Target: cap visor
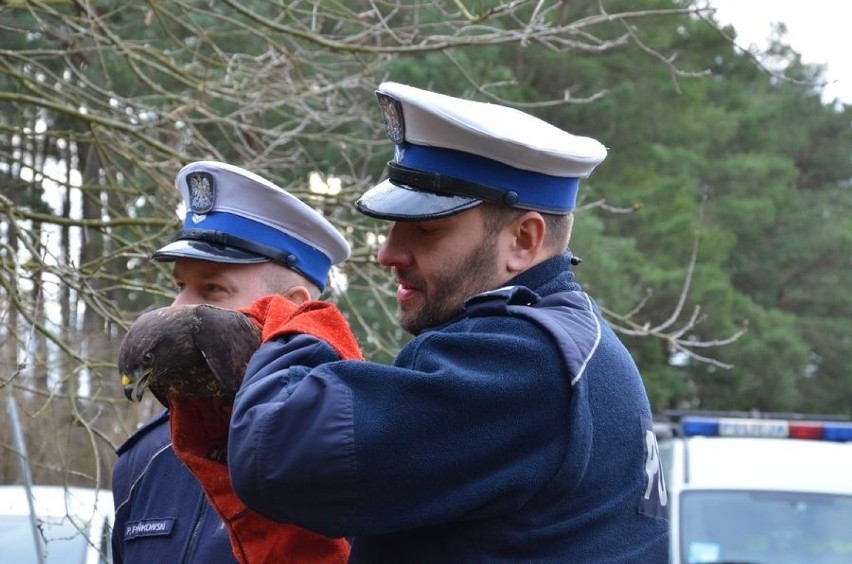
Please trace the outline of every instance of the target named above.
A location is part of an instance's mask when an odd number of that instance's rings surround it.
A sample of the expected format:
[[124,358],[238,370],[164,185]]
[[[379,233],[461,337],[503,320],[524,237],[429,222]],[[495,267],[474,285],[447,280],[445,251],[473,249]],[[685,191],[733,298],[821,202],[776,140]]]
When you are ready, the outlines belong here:
[[245,264],[266,262],[270,260],[260,255],[232,247],[198,240],[177,240],[163,247],[151,255],[152,259],[158,261],[171,261],[181,258],[200,260],[222,263]]
[[480,204],[481,200],[468,197],[438,194],[419,190],[403,185],[397,185],[385,180],[362,195],[356,203],[357,209],[366,215],[381,219],[403,221],[414,221],[440,218],[455,214]]

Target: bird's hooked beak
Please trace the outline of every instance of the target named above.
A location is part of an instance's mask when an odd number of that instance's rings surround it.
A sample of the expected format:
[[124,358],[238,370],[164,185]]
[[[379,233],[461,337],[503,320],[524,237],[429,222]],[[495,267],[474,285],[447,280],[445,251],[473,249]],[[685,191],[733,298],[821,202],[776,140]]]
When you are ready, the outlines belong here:
[[140,402],[148,385],[149,378],[151,374],[150,369],[141,369],[133,371],[129,374],[124,371],[121,375],[121,380],[126,398],[131,401]]

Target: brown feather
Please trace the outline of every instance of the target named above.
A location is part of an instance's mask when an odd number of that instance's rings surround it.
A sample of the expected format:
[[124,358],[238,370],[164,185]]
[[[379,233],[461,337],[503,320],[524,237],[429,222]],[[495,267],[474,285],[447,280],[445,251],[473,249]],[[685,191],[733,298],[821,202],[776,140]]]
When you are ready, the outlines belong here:
[[139,401],[147,387],[161,403],[168,406],[168,397],[173,394],[186,397],[221,397],[232,398],[241,384],[248,361],[261,342],[260,332],[247,316],[239,312],[208,305],[169,306],[148,312],[139,317],[129,330],[122,343],[119,353],[119,368],[127,399]]

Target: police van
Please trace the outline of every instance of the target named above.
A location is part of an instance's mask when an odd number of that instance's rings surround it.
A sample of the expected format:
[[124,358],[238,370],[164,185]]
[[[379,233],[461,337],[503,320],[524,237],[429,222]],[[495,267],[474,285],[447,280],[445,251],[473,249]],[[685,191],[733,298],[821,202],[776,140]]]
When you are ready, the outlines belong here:
[[656,425],[661,464],[664,472],[671,529],[670,560],[673,564],[699,563],[852,564],[852,423],[836,417],[812,417],[777,414],[668,412]]

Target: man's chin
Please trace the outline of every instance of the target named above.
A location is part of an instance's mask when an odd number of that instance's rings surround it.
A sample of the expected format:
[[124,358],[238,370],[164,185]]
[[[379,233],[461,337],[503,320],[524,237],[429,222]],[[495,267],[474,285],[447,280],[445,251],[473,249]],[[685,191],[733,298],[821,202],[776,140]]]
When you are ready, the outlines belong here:
[[414,306],[415,305],[409,302],[407,303],[399,303],[398,308],[397,315],[399,326],[407,332],[415,336],[422,332],[425,329],[434,325],[425,313],[423,308]]
[[401,306],[397,314],[398,323],[401,328],[407,332],[415,336],[419,334],[422,329],[423,328],[418,325],[416,317],[406,313]]
[[407,332],[415,336],[426,330],[442,325],[450,320],[461,311],[461,307],[457,311],[449,314],[443,311],[434,310],[425,310],[422,308],[404,307],[400,304],[397,313],[398,322],[399,326]]

